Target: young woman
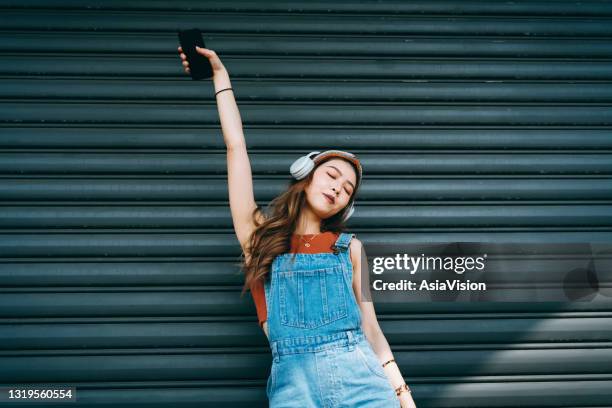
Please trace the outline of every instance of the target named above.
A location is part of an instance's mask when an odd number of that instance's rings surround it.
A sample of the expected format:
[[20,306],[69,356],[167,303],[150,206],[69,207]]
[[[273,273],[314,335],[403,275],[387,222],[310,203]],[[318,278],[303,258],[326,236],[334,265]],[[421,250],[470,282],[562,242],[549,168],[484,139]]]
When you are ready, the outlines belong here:
[[[345,231],[345,221],[351,216],[356,193],[361,183],[362,169],[358,158],[351,153],[337,150],[310,153],[297,159],[289,169],[293,177],[288,189],[270,202],[268,214],[264,214],[254,199],[251,170],[240,117],[227,71],[213,50],[197,47],[197,52],[210,60],[214,74],[213,78],[223,134],[227,149],[229,198],[234,228],[244,254],[245,283],[242,293],[249,287],[256,303],[259,320],[270,343],[273,359],[267,386],[267,393],[271,407],[347,407],[414,408],[415,404],[378,323],[372,301],[362,301],[361,281],[362,243]],[[189,74],[189,65],[182,50],[178,47],[184,70]]]

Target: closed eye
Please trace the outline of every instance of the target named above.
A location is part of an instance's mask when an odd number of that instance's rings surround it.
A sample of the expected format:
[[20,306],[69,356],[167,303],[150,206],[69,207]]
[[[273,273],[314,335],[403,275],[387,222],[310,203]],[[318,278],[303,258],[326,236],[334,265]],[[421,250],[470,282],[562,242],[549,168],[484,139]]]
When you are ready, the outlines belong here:
[[[349,190],[345,188],[344,190],[349,196],[351,195],[351,191],[349,191]],[[327,173],[332,179],[336,179],[336,177],[335,177],[331,174],[328,172]]]

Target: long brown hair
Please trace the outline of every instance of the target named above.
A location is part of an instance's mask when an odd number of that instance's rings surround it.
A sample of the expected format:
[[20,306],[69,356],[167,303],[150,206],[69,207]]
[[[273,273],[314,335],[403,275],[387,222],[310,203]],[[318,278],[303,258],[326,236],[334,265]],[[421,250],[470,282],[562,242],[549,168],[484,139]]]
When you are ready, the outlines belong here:
[[[317,164],[307,177],[301,180],[291,179],[287,189],[268,204],[266,213],[258,206],[253,210],[252,217],[256,226],[252,233],[248,242],[246,251],[248,255],[242,254],[243,259],[240,265],[245,274],[245,282],[241,292],[241,296],[259,280],[268,278],[270,268],[274,259],[277,255],[290,252],[291,238],[296,228],[300,213],[305,203],[305,189],[311,181],[317,167],[329,160],[339,157],[332,157]],[[346,226],[342,219],[344,215],[349,209],[351,202],[354,201],[357,190],[356,188],[345,208],[332,216],[322,220],[320,226],[321,232],[331,231],[335,233],[346,231]],[[257,214],[263,215],[263,222],[259,222]],[[350,164],[354,167],[350,161],[346,160]]]

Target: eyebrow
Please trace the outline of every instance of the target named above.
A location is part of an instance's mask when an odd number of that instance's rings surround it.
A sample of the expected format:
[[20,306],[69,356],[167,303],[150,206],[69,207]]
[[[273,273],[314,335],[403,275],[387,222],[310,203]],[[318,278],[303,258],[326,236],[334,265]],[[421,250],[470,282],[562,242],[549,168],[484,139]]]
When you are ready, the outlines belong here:
[[[341,176],[344,174],[336,167],[332,165],[328,165],[327,167],[331,167],[333,168],[340,173]],[[349,180],[346,181],[351,185],[354,190],[355,188],[355,187],[353,183]]]

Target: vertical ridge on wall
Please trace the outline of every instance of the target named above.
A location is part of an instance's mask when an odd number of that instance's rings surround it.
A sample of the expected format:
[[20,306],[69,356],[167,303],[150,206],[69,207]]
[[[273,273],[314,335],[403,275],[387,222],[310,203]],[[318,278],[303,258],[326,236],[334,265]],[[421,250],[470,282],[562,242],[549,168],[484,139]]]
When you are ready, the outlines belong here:
[[[535,243],[612,242],[612,2],[602,1],[306,1],[264,2],[234,1],[0,0],[0,345],[0,385],[45,384],[77,386],[77,406],[112,406],[183,407],[265,407],[270,352],[249,295],[241,298],[240,247],[234,235],[228,203],[225,151],[211,81],[193,81],[184,74],[177,52],[176,29],[198,27],[204,31],[206,44],[220,55],[231,76],[249,150],[257,202],[263,206],[286,187],[290,162],[307,151],[335,148],[356,152],[364,165],[364,182],[349,227],[365,245],[383,241],[398,243],[478,241]],[[378,319],[419,407],[600,407],[612,405],[612,302],[603,294],[591,303],[376,303]]]

